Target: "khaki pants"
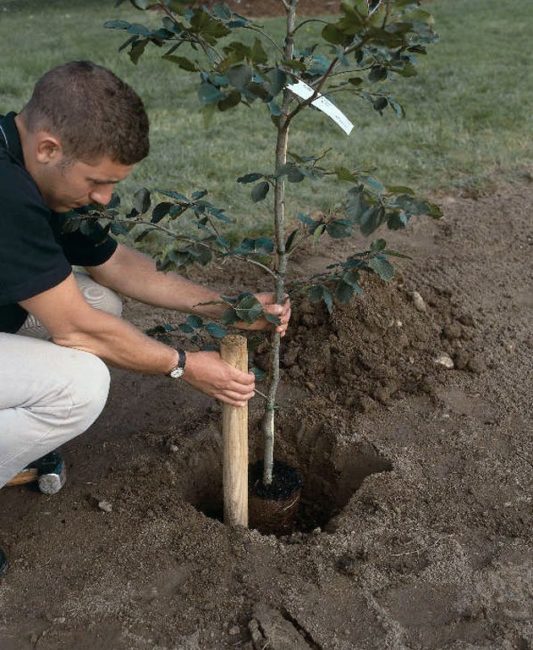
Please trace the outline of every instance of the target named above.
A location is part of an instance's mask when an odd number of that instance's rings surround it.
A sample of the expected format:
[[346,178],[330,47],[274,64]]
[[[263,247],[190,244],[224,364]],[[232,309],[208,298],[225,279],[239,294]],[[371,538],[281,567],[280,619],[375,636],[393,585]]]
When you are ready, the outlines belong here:
[[[83,432],[94,422],[104,408],[108,395],[110,376],[106,365],[97,357],[89,353],[57,345],[48,340],[49,334],[31,314],[17,334],[0,333],[0,488],[29,463],[46,454]],[[74,273],[86,301],[94,307],[120,316],[122,307],[120,299],[114,292],[99,285],[84,273]]]

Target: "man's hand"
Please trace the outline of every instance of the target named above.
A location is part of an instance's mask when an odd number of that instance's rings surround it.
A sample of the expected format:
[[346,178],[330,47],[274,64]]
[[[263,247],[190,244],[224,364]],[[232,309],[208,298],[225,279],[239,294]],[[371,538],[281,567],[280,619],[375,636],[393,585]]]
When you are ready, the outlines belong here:
[[210,396],[234,406],[242,407],[254,396],[255,380],[253,373],[245,373],[231,366],[222,360],[218,352],[188,352],[183,379],[193,387]]
[[288,295],[286,295],[284,303],[280,305],[276,303],[275,293],[259,293],[254,296],[261,304],[265,312],[279,318],[280,324],[276,326],[263,318],[251,324],[242,322],[235,323],[236,327],[246,330],[260,330],[269,328],[274,329],[283,337],[286,333],[291,314],[291,304]]

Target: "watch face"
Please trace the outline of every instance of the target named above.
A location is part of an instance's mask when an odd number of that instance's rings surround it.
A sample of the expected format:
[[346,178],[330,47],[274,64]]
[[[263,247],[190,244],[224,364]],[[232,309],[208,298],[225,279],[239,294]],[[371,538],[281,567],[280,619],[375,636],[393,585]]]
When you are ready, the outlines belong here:
[[174,378],[175,379],[179,378],[183,375],[184,369],[180,367],[175,367],[170,373],[170,377]]

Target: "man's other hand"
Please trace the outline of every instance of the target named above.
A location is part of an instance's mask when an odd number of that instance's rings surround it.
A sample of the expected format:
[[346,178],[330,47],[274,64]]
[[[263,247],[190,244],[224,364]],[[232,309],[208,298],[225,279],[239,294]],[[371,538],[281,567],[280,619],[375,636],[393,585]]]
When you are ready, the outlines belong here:
[[198,390],[225,403],[238,407],[242,407],[254,396],[255,380],[253,373],[246,373],[234,368],[222,360],[218,352],[188,352],[183,379],[192,386]]
[[241,329],[250,330],[275,329],[282,337],[285,336],[288,325],[291,315],[291,303],[287,294],[282,305],[277,304],[275,294],[271,293],[258,293],[254,296],[261,304],[265,312],[279,318],[280,325],[275,325],[263,318],[251,324],[242,322],[235,323],[235,326]]

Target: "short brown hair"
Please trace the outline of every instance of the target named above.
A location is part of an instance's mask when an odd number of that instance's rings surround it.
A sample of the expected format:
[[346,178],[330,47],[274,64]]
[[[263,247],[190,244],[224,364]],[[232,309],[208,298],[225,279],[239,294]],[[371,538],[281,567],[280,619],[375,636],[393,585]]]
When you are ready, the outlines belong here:
[[46,130],[60,138],[66,157],[87,162],[106,156],[123,165],[133,165],[147,156],[149,151],[149,125],[143,102],[132,88],[107,69],[89,61],[74,61],[55,67],[42,76],[36,84],[31,98],[21,112],[26,128],[31,132]]

